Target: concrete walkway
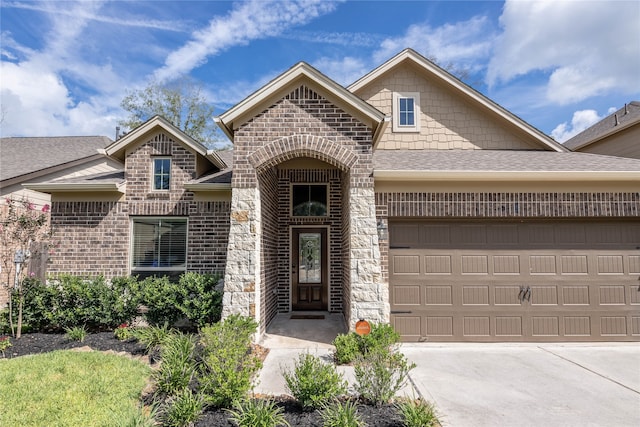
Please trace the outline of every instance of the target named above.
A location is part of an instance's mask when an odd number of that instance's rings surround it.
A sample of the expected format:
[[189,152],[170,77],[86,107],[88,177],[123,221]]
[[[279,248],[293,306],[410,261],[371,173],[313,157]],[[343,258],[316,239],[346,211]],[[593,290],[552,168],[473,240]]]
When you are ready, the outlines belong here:
[[432,344],[404,345],[401,351],[418,366],[411,374],[413,382],[425,398],[435,403],[442,416],[443,425],[456,427],[509,426],[618,426],[640,426],[640,343],[623,344]]
[[[548,427],[596,426],[609,427],[640,426],[640,343],[592,344],[444,344],[402,344],[401,351],[418,366],[410,373],[411,385],[400,393],[407,396],[421,396],[435,404],[443,426],[462,427]],[[288,394],[282,372],[291,369],[301,353],[308,352],[331,362],[333,349],[331,343],[337,334],[345,330],[341,315],[325,314],[325,320],[291,319],[289,315],[278,315],[270,325],[261,343],[270,350],[260,374],[255,393],[277,395]],[[352,385],[354,381],[353,367],[342,366],[337,368]]]

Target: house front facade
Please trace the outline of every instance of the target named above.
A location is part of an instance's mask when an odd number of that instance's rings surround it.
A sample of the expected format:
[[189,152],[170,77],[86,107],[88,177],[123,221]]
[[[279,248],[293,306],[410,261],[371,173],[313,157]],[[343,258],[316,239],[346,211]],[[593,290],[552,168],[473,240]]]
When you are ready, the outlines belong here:
[[392,323],[406,341],[632,341],[640,339],[640,162],[636,160],[571,152],[414,52],[406,49],[350,86],[342,87],[305,63],[297,64],[216,119],[233,143],[233,151],[211,152],[158,116],[106,147],[104,155],[121,163],[122,171],[74,180],[32,185],[32,189],[52,193],[52,219],[60,245],[50,264],[50,273],[123,275],[176,274],[187,271],[224,273],[223,315],[238,313],[257,318],[261,334],[276,314],[298,311],[328,311],[342,314],[351,329],[359,319]]

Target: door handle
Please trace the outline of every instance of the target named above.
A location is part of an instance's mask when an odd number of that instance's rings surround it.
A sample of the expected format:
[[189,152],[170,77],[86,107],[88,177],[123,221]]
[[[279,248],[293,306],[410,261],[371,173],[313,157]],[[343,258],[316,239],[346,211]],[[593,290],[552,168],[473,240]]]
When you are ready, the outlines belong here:
[[530,301],[531,297],[531,293],[532,293],[531,289],[528,285],[523,296],[523,300],[525,300]]
[[525,287],[524,286],[520,286],[520,288],[519,293],[517,298],[519,299],[517,300],[523,301],[523,299],[522,295],[525,290]]

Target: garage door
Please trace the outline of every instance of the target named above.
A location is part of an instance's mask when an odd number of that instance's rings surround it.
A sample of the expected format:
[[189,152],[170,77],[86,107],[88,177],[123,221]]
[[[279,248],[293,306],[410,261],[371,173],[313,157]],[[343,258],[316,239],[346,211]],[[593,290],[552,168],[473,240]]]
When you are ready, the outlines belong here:
[[392,322],[406,341],[640,341],[640,222],[420,222],[390,221],[389,275]]

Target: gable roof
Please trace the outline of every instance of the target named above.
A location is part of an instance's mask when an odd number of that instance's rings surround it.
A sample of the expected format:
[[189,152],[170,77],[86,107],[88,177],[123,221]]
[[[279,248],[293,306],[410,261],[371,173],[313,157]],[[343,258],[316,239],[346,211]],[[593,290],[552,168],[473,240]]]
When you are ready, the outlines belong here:
[[407,48],[402,51],[346,88],[351,92],[356,93],[385,74],[403,64],[409,63],[426,75],[431,79],[435,79],[458,93],[466,99],[498,117],[531,137],[544,148],[552,151],[561,152],[569,151],[566,148],[526,122],[469,86],[412,49]]
[[114,141],[104,136],[62,136],[60,137],[10,137],[0,138],[0,180],[6,185],[5,181],[10,180],[15,183],[49,174],[57,170],[70,167],[104,157],[99,152]]
[[611,114],[603,119],[565,142],[564,146],[572,150],[576,151],[623,130],[640,123],[640,102],[636,101],[632,101],[617,111]]
[[220,169],[227,169],[226,163],[218,156],[214,150],[209,150],[203,145],[195,140],[161,116],[156,115],[131,131],[105,148],[104,152],[108,156],[124,162],[127,147],[132,144],[138,141],[138,139],[147,133],[157,128],[161,128],[182,144],[199,155],[206,159]]
[[306,83],[313,89],[319,92],[330,101],[372,128],[374,133],[374,138],[381,134],[387,122],[384,114],[320,72],[305,62],[299,62],[281,75],[277,77],[233,107],[215,119],[218,124],[232,141],[234,130],[256,114],[264,110],[275,101],[283,97],[297,84]]

